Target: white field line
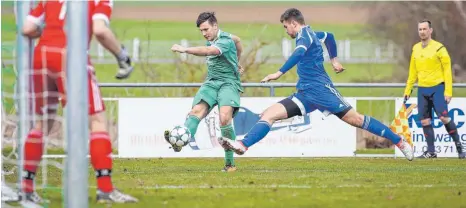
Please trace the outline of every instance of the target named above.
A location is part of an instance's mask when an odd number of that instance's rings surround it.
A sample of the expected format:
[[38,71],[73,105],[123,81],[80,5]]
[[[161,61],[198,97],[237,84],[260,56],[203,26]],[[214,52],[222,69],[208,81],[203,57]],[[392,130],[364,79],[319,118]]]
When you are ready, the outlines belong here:
[[[148,190],[167,189],[273,189],[277,188],[286,189],[323,189],[346,188],[453,188],[466,187],[466,184],[375,184],[371,185],[367,184],[351,184],[329,185],[297,185],[281,184],[259,185],[252,184],[250,185],[157,185],[151,186],[137,187],[131,188],[134,189]],[[91,189],[95,189],[98,187],[90,186]]]

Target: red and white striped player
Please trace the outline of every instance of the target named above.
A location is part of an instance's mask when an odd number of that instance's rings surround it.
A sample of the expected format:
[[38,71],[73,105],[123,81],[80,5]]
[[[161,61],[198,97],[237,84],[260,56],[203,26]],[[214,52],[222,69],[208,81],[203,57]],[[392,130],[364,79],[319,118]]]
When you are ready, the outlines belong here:
[[[58,1],[41,1],[29,14],[23,28],[23,35],[32,38],[40,38],[34,50],[33,72],[35,101],[35,112],[39,118],[34,127],[29,133],[25,145],[24,166],[23,191],[27,200],[39,203],[44,201],[34,192],[33,181],[43,153],[43,128],[48,134],[52,126],[53,118],[56,113],[60,97],[63,107],[66,103],[66,92],[65,83],[67,39],[64,26],[67,6],[64,0]],[[96,173],[98,190],[97,197],[97,202],[112,202],[117,203],[138,202],[136,198],[123,193],[114,188],[111,180],[112,164],[112,147],[105,115],[105,108],[90,59],[88,58],[87,68],[88,72],[88,85],[90,126],[91,130],[90,141],[90,151],[91,163]],[[112,11],[113,2],[109,0],[88,0],[89,43],[93,34],[101,45],[115,55],[120,68],[116,78],[126,78],[133,70],[129,56],[108,27]],[[45,126],[44,118],[47,119],[47,126]],[[45,23],[45,27],[41,30],[41,25]]]

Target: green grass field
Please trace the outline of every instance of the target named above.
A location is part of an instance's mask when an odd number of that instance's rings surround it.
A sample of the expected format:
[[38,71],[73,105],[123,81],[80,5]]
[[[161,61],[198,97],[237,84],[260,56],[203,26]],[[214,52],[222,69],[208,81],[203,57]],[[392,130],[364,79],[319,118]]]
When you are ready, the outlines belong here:
[[[374,207],[433,207],[463,207],[466,203],[466,184],[463,179],[466,169],[462,160],[452,159],[418,160],[409,162],[404,159],[320,158],[275,158],[263,159],[241,158],[237,159],[239,171],[231,173],[220,172],[224,160],[211,158],[195,159],[117,159],[114,165],[115,169],[113,173],[115,183],[118,188],[139,198],[140,203],[129,205],[114,205],[110,207],[253,207],[353,207],[357,208]],[[49,168],[47,177],[49,181],[48,188],[39,192],[52,202],[46,207],[62,207],[63,200],[61,187],[62,171],[55,168]],[[89,169],[90,207],[109,207],[95,204],[95,182],[93,170]],[[7,177],[7,181],[13,181],[15,177]],[[39,174],[38,179],[42,178]]]

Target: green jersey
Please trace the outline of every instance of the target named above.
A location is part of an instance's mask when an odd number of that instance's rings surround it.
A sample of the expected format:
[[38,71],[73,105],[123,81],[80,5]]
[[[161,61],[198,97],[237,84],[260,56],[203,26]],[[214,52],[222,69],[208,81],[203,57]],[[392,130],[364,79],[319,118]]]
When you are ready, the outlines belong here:
[[206,45],[209,46],[214,46],[220,50],[220,55],[211,56],[207,56],[206,60],[208,71],[207,75],[206,80],[216,80],[226,82],[233,84],[238,87],[238,91],[242,91],[240,76],[238,70],[238,65],[237,50],[234,41],[229,33],[219,30],[216,39],[212,41],[208,41]]

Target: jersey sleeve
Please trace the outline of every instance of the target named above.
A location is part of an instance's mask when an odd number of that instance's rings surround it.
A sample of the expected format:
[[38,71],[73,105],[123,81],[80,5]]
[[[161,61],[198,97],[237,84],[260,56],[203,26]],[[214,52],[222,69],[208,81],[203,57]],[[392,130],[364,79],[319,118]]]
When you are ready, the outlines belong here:
[[232,40],[228,38],[220,38],[211,46],[218,48],[220,52],[220,55],[230,50],[231,46],[231,42]]
[[320,31],[316,31],[315,34],[319,41],[325,45],[329,54],[330,59],[337,57],[337,46],[335,38],[333,34],[334,33]]
[[327,37],[327,32],[317,31],[315,33],[317,38],[318,38],[320,42],[325,42],[325,41]]
[[27,17],[27,20],[39,26],[43,24],[44,21],[45,11],[44,5],[42,1],[38,3],[37,6],[32,9]]
[[441,47],[437,49],[437,55],[441,63],[441,64],[444,71],[445,91],[444,94],[446,96],[452,96],[453,92],[452,86],[453,80],[451,64],[451,59],[448,52],[446,48],[442,45]]
[[92,20],[104,20],[108,26],[109,22],[110,24],[110,20],[113,8],[113,0],[94,0],[95,6],[94,12],[93,12],[92,16]]
[[303,30],[303,31],[299,33],[296,39],[296,46],[295,50],[299,48],[302,48],[306,50],[304,51],[307,51],[308,47],[309,49],[313,41],[311,37],[311,36],[307,30]]

